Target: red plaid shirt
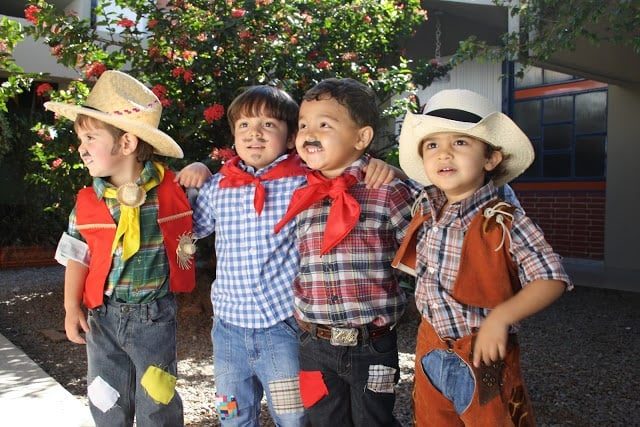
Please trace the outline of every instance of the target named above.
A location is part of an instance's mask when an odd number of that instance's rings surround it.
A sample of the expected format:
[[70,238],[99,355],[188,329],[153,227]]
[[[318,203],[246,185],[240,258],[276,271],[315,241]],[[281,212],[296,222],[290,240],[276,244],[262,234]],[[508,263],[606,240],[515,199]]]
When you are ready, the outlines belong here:
[[337,246],[323,256],[319,255],[331,202],[328,198],[316,203],[296,217],[298,244],[301,256],[299,273],[294,283],[296,317],[308,322],[338,326],[359,326],[371,323],[380,326],[397,323],[405,307],[405,296],[399,286],[395,271],[390,264],[403,237],[411,217],[412,196],[408,187],[398,179],[376,190],[367,189],[363,181],[363,167],[368,164],[369,156],[363,156],[346,169],[345,173],[356,176],[359,182],[350,188],[349,193],[360,203],[361,213],[359,223]]
[[[459,338],[471,333],[471,328],[479,326],[490,310],[461,304],[452,297],[453,286],[455,282],[461,255],[464,236],[472,220],[488,202],[498,197],[498,190],[491,182],[478,190],[470,197],[447,207],[437,221],[433,221],[446,202],[444,194],[433,185],[424,189],[427,199],[423,204],[423,209],[430,209],[432,218],[424,224],[418,234],[417,255],[417,272],[416,303],[424,318],[430,322],[441,337]],[[536,280],[559,280],[566,283],[569,290],[573,287],[561,263],[561,259],[546,241],[540,228],[520,209],[516,209],[510,235],[511,239],[510,251],[514,261],[519,268],[519,276],[522,286]],[[516,330],[517,325],[511,329]]]

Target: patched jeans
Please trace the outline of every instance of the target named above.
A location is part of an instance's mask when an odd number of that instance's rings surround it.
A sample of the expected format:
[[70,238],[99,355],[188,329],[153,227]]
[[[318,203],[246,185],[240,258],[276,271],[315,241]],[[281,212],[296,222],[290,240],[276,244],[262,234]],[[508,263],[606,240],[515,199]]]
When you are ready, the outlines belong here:
[[175,296],[171,294],[156,301],[146,304],[129,304],[110,301],[95,309],[89,310],[88,318],[90,330],[87,336],[88,374],[88,394],[91,412],[97,427],[109,427],[132,426],[135,417],[137,427],[163,426],[172,427],[183,427],[183,409],[182,402],[175,389],[177,370],[176,339],[176,305]]
[[400,425],[393,415],[395,400],[395,385],[400,378],[396,329],[388,333],[374,340],[368,340],[355,346],[342,346],[332,345],[330,341],[303,331],[300,334],[300,354],[301,384],[303,401],[311,423],[315,427],[348,427],[352,426],[365,427],[388,427]]
[[298,376],[299,372],[297,332],[298,326],[292,317],[267,328],[244,328],[232,325],[219,318],[214,318],[212,332],[215,382],[216,386],[215,408],[223,426],[259,426],[259,417],[261,409],[261,400],[265,392],[270,413],[276,424],[284,427],[305,425],[305,416],[300,397]]
[[425,373],[434,387],[448,399],[451,401],[458,415],[462,414],[471,403],[475,387],[475,380],[469,366],[454,352],[443,350],[433,350],[422,358],[421,362]]

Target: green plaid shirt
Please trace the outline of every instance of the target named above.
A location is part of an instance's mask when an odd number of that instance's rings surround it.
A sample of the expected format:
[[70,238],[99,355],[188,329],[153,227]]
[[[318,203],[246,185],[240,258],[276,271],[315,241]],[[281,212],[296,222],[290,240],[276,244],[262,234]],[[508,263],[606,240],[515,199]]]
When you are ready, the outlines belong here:
[[[146,201],[140,208],[140,250],[125,262],[121,259],[122,249],[121,242],[113,255],[111,269],[107,279],[105,294],[120,301],[128,303],[146,303],[162,297],[169,293],[168,287],[169,267],[161,231],[157,222],[158,212],[158,205],[157,186],[147,193]],[[105,188],[113,186],[102,178],[93,178],[93,188],[98,198],[104,200],[116,224],[120,216],[120,206],[116,199],[103,199]],[[135,183],[141,186],[153,178],[160,179],[152,162],[146,162],[140,177]],[[68,234],[75,238],[85,241],[77,229],[76,210],[75,206],[69,217]]]

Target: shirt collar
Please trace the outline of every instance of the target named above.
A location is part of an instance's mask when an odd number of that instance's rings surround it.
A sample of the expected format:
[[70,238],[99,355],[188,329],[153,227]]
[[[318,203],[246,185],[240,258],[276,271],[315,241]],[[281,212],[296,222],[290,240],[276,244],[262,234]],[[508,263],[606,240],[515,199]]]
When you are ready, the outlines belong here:
[[[487,184],[475,191],[473,195],[453,204],[448,207],[447,212],[452,212],[456,217],[460,219],[462,227],[467,227],[478,211],[490,201],[494,199],[498,196],[498,191],[493,182],[489,181]],[[433,218],[438,218],[438,214],[447,201],[446,197],[442,191],[432,185],[425,188],[424,193],[429,204]]]
[[368,154],[364,154],[356,160],[344,170],[342,175],[347,174],[353,175],[357,178],[359,182],[364,180],[364,167],[367,166],[370,160],[370,156]]
[[253,167],[245,164],[242,159],[237,163],[238,167],[244,171],[254,176],[258,176],[262,175],[266,173],[275,167],[280,163],[285,160],[291,155],[297,155],[295,154],[290,154],[287,152],[275,159],[272,163],[265,167],[256,171],[257,170]]
[[[140,175],[135,183],[138,185],[142,185],[146,184],[149,180],[154,179],[159,180],[158,172],[155,167],[152,161],[146,161],[144,165]],[[104,178],[100,177],[93,178],[93,183],[92,185],[98,199],[99,200],[103,199],[105,188],[116,188]]]

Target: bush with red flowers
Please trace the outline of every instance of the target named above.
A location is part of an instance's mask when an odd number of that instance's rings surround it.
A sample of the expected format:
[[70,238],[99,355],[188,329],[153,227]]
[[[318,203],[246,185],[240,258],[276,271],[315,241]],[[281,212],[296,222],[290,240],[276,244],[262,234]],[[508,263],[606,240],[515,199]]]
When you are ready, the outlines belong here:
[[[59,63],[77,70],[83,81],[73,81],[69,87],[46,92],[52,100],[81,103],[96,79],[107,69],[124,70],[152,88],[164,107],[160,128],[172,136],[185,151],[185,161],[173,161],[172,167],[181,167],[184,163],[208,157],[214,148],[230,147],[232,138],[224,112],[232,100],[247,86],[259,84],[277,85],[299,100],[304,92],[321,80],[330,77],[350,77],[364,82],[375,90],[386,115],[399,115],[410,105],[405,98],[393,104],[392,99],[397,93],[414,93],[417,81],[423,86],[436,69],[427,63],[413,63],[401,56],[403,43],[427,17],[418,0],[336,0],[310,1],[169,0],[162,2],[131,0],[118,0],[117,5],[127,10],[126,15],[105,6],[114,2],[99,1],[94,10],[94,23],[62,10],[51,2],[43,0],[29,0],[24,16],[33,24],[22,29],[22,33],[48,44]],[[51,141],[35,143],[32,150],[42,169],[42,180],[65,182],[68,189],[58,205],[68,209],[77,188],[88,182],[77,154],[71,150],[73,134],[70,121],[61,120],[41,126],[55,127],[57,136]],[[392,147],[396,137],[390,132],[378,135],[378,147]]]

